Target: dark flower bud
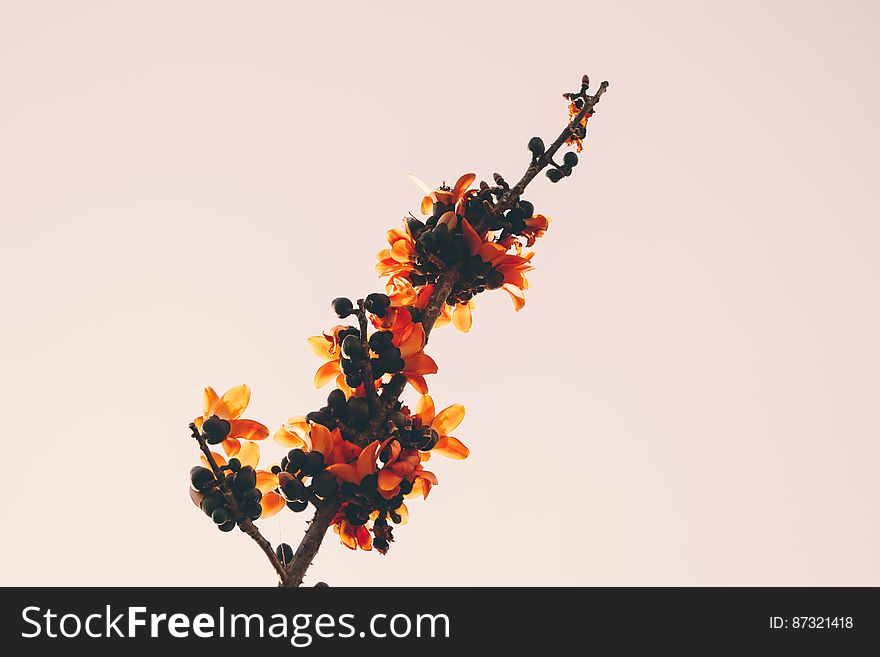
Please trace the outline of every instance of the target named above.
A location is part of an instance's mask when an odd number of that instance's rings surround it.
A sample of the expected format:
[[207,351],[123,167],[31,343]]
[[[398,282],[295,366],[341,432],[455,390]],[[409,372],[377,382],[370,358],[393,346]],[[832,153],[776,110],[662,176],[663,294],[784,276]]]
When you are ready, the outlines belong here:
[[339,415],[345,412],[346,404],[347,400],[345,395],[341,390],[334,388],[329,394],[327,399],[328,401],[328,405],[335,414]]
[[234,520],[230,520],[218,526],[218,529],[223,532],[228,532],[233,530],[236,526],[236,522]]
[[320,581],[313,586],[316,588],[329,588],[329,584],[326,583],[326,582]]
[[564,154],[563,161],[564,165],[570,168],[575,167],[578,163],[578,155],[573,151],[569,151]]
[[346,385],[354,389],[359,387],[363,382],[363,376],[359,373],[354,374],[346,374],[345,379]]
[[528,143],[528,148],[531,152],[535,158],[541,157],[545,152],[545,146],[543,141],[540,137],[536,136],[530,139]]
[[307,499],[305,486],[300,479],[293,478],[286,481],[282,487],[282,491],[285,498],[289,501],[293,501]]
[[364,422],[369,419],[370,412],[368,403],[365,399],[357,397],[350,397],[347,404],[348,417],[350,422]]
[[364,352],[363,345],[359,337],[351,335],[346,336],[341,345],[342,353],[346,358],[354,360],[362,357]]
[[390,299],[387,295],[380,293],[371,293],[365,298],[364,305],[365,309],[374,314],[380,315],[384,315],[384,311],[389,307],[391,303]]
[[234,457],[230,458],[227,464],[229,468],[232,472],[236,472],[240,470],[242,466],[240,460]]
[[305,453],[301,448],[290,449],[286,457],[288,464],[287,470],[298,471],[301,467],[305,460]]
[[407,480],[403,480],[400,484],[400,491],[403,495],[407,495],[412,491],[413,487],[413,483]]
[[555,168],[547,169],[546,176],[550,181],[555,183],[560,181],[563,176],[561,171]]
[[243,513],[249,517],[254,520],[258,519],[262,514],[262,508],[260,504],[256,502],[251,502],[244,505],[242,509]]
[[215,509],[225,506],[225,498],[222,493],[216,492],[205,496],[200,505],[201,510],[207,515],[211,517]]
[[229,516],[227,510],[223,507],[215,508],[211,515],[212,520],[215,524],[220,525],[225,523],[229,520]]
[[305,510],[308,506],[308,502],[304,500],[288,501],[286,506],[291,510],[295,512],[300,512]]
[[323,498],[330,497],[336,493],[338,487],[336,478],[332,473],[325,470],[313,477],[311,484],[312,491],[317,495]]
[[369,513],[361,507],[350,503],[345,506],[345,516],[349,523],[356,526],[365,525],[369,518]]
[[369,346],[375,353],[379,353],[392,344],[393,338],[393,333],[390,331],[378,331],[372,334],[369,339]]
[[486,276],[484,281],[485,285],[488,289],[498,289],[503,285],[504,281],[504,277],[502,273],[497,270],[492,269]]
[[437,245],[436,238],[433,231],[425,231],[419,237],[418,241],[425,251],[430,252],[434,251]]
[[193,488],[198,491],[203,492],[209,489],[214,484],[215,478],[213,473],[210,469],[200,466],[195,466],[190,471],[190,477]]
[[425,227],[425,224],[421,221],[413,217],[409,217],[407,220],[407,226],[410,236],[414,238],[415,240],[418,236]]
[[230,432],[231,425],[229,421],[214,415],[204,421],[202,428],[206,438],[206,442],[210,444],[218,444],[224,441]]
[[526,218],[531,218],[534,214],[534,206],[531,202],[524,200],[520,200],[519,207],[522,211]]
[[314,475],[324,469],[324,462],[325,464],[324,455],[320,452],[313,451],[306,453],[304,462],[302,468],[303,473],[307,475]]
[[256,486],[256,474],[254,468],[251,466],[245,466],[235,473],[232,483],[233,490],[237,492],[243,492],[251,489]]
[[341,297],[333,300],[331,304],[333,311],[339,318],[344,319],[353,313],[353,304],[351,300],[347,298]]
[[292,547],[286,543],[280,543],[276,548],[276,555],[280,562],[284,565],[290,564],[293,560],[294,552]]
[[386,373],[384,367],[383,362],[378,358],[371,358],[370,361],[371,372],[374,379],[379,379]]
[[333,426],[333,423],[330,417],[326,416],[328,415],[323,412],[319,411],[313,411],[308,413],[306,417],[307,421],[322,425],[329,428]]

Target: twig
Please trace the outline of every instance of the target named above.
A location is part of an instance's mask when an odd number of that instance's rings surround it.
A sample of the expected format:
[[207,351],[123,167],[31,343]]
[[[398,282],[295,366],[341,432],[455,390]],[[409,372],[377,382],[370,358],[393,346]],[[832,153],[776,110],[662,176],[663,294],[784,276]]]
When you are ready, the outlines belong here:
[[584,107],[580,111],[569,123],[542,156],[533,160],[522,177],[514,186],[507,190],[493,207],[490,213],[492,217],[497,216],[513,206],[528,185],[548,164],[552,163],[552,158],[559,149],[573,134],[572,128],[580,125],[583,117],[590,113],[608,87],[608,81],[603,81],[594,95],[585,97]]
[[371,411],[374,411],[377,405],[377,394],[375,386],[369,354],[370,353],[367,338],[367,318],[363,299],[359,299],[357,303],[358,305],[357,316],[359,325],[362,347],[363,347],[362,368],[363,384],[367,401]]
[[218,483],[220,489],[232,511],[238,519],[238,526],[259,545],[283,581],[286,575],[285,570],[268,540],[263,537],[259,530],[253,523],[251,519],[243,515],[237,500],[231,490],[227,485],[225,476],[219,467],[203,436],[194,423],[189,425],[193,436],[197,441]]

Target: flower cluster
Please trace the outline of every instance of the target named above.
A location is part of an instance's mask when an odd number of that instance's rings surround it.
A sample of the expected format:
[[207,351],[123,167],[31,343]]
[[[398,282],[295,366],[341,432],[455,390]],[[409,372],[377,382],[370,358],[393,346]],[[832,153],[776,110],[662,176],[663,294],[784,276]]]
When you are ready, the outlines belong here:
[[[387,552],[394,538],[392,525],[407,523],[410,514],[404,499],[426,498],[439,479],[425,467],[435,454],[457,460],[468,458],[469,449],[453,434],[465,416],[464,407],[456,403],[437,412],[425,377],[438,371],[437,363],[425,350],[430,330],[450,323],[463,333],[471,330],[476,296],[488,290],[505,290],[517,311],[523,308],[534,253],[527,251],[548,231],[550,220],[521,196],[526,186],[542,169],[553,183],[571,175],[579,160],[576,152],[567,152],[560,163],[552,159],[563,142],[580,150],[592,109],[608,84],[603,82],[595,96],[586,95],[590,80],[584,75],[580,91],[563,95],[569,103],[569,124],[548,150],[539,136],[527,142],[532,162],[522,180],[512,187],[498,174],[474,187],[476,174],[465,173],[451,186],[430,187],[413,177],[423,192],[420,219],[411,213],[385,235],[389,246],[378,253],[377,272],[386,279],[383,292],[374,292],[355,302],[345,296],[334,299],[330,307],[341,322],[308,339],[309,348],[322,360],[313,378],[316,387],[334,384],[323,406],[303,416],[292,417],[274,433],[274,441],[289,450],[280,461],[261,470],[259,442],[269,436],[268,428],[258,422],[241,418],[251,397],[247,386],[236,386],[220,397],[211,387],[205,390],[203,412],[190,426],[203,451],[202,465],[191,469],[191,498],[224,532],[238,526],[255,538],[273,562],[285,585],[299,585],[304,571],[296,563],[307,566],[329,525],[347,548]],[[270,517],[285,508],[300,513],[313,505],[316,517],[297,551],[284,542],[273,550],[251,521]],[[399,398],[408,386],[419,395],[413,411]],[[217,444],[223,452],[210,451]]]

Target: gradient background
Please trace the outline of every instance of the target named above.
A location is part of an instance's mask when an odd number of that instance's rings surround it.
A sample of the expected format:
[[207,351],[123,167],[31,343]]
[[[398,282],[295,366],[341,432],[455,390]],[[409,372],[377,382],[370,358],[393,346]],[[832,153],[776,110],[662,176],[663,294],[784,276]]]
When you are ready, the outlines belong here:
[[[202,386],[252,385],[250,416],[275,428],[288,417],[319,407],[326,393],[310,386],[316,361],[304,339],[334,324],[328,300],[378,290],[373,264],[386,230],[420,202],[409,171],[434,184],[467,171],[517,178],[527,164],[526,141],[536,133],[551,141],[565,123],[563,91],[575,89],[582,73],[610,81],[575,176],[555,186],[540,178],[526,196],[556,221],[540,243],[526,309],[516,316],[506,295],[480,296],[470,336],[440,329],[429,346],[442,371],[428,381],[439,407],[462,401],[469,413],[457,433],[473,450],[468,462],[433,461],[440,483],[427,503],[416,502],[388,557],[347,551],[330,535],[306,581],[370,585],[880,585],[878,499],[880,356],[878,166],[877,4],[869,2],[461,3],[0,2],[0,252],[5,529],[0,537],[0,583],[23,585],[273,584],[273,571],[243,534],[221,535],[188,501],[187,473],[198,457],[186,425],[199,411]],[[307,517],[285,513],[261,524],[270,540],[298,541]],[[264,442],[264,453],[279,459],[283,449]]]

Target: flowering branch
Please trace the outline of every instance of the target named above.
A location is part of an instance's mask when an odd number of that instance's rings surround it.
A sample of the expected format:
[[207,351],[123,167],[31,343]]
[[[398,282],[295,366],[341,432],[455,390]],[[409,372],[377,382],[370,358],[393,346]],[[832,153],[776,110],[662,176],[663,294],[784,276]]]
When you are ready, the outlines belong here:
[[[291,451],[269,470],[256,470],[260,452],[256,442],[270,435],[264,424],[240,418],[251,396],[247,386],[235,387],[221,396],[207,387],[202,415],[191,426],[207,466],[191,470],[192,499],[224,532],[238,526],[257,543],[272,563],[284,588],[300,586],[331,525],[346,548],[386,553],[394,539],[391,523],[404,524],[410,515],[403,498],[427,497],[437,478],[423,466],[435,454],[458,460],[468,457],[469,449],[451,434],[464,418],[464,407],[456,403],[437,413],[424,376],[438,372],[436,362],[423,351],[434,328],[450,322],[462,333],[470,330],[475,295],[500,288],[509,294],[517,311],[523,307],[533,253],[522,252],[547,232],[550,221],[521,196],[532,180],[545,168],[552,183],[569,176],[578,162],[577,154],[568,150],[560,164],[553,159],[563,145],[575,146],[580,153],[589,117],[609,84],[604,81],[594,95],[587,94],[589,79],[583,75],[580,91],[562,95],[569,101],[569,123],[547,149],[539,136],[527,143],[533,157],[522,178],[512,187],[497,173],[493,185],[481,181],[478,189],[470,189],[475,174],[463,174],[454,185],[432,189],[415,179],[425,192],[421,207],[425,222],[410,214],[401,227],[388,232],[389,247],[379,254],[378,272],[388,277],[384,294],[372,293],[354,303],[343,296],[332,301],[333,310],[340,319],[355,316],[358,325],[340,325],[309,339],[310,348],[325,362],[314,375],[317,387],[336,381],[325,406],[304,416],[290,418],[273,438]],[[317,510],[296,550],[282,542],[274,551],[252,522],[287,508],[298,513],[312,505]],[[421,395],[414,411],[400,400],[409,385]],[[207,445],[220,445],[230,461],[210,449]]]

